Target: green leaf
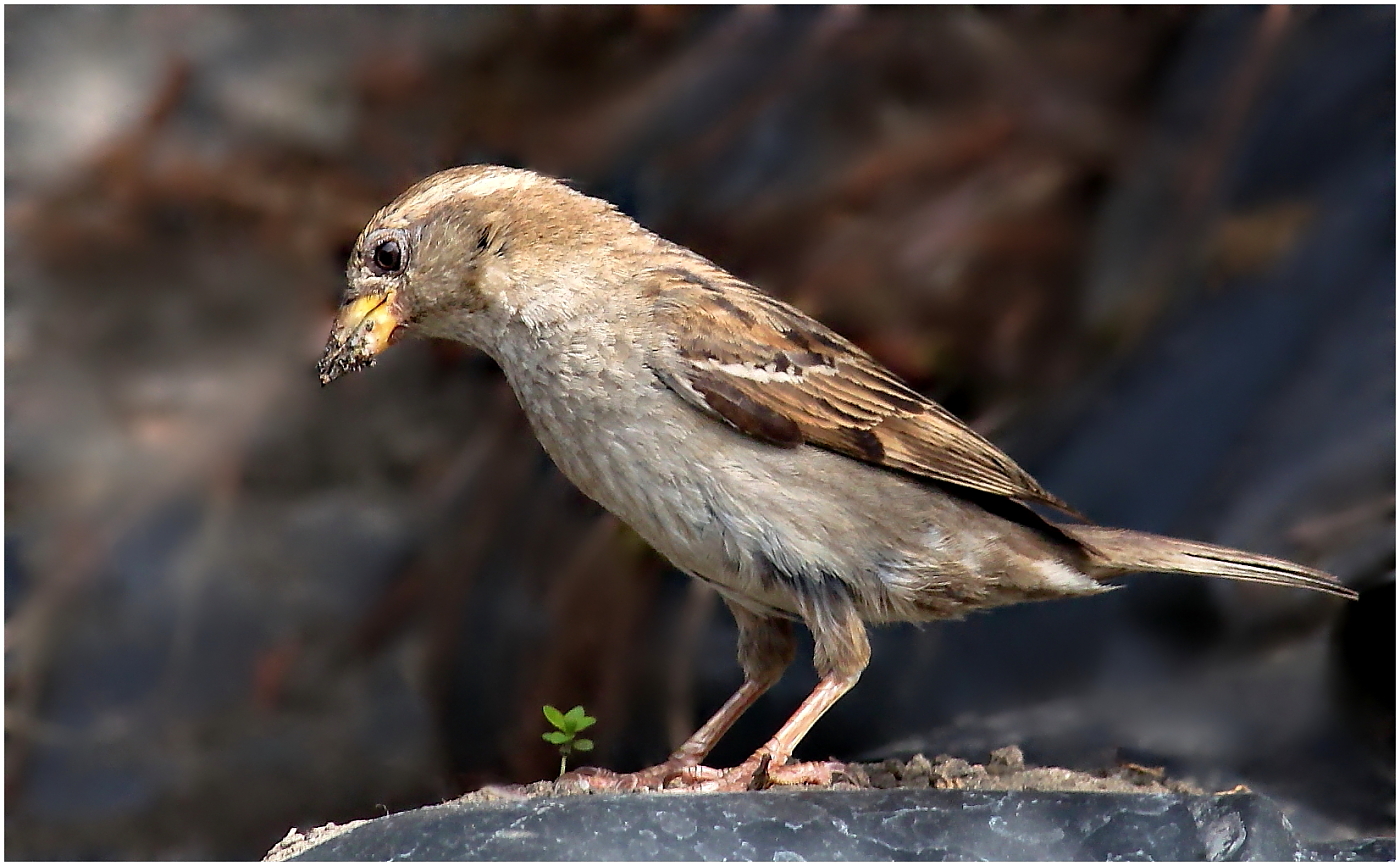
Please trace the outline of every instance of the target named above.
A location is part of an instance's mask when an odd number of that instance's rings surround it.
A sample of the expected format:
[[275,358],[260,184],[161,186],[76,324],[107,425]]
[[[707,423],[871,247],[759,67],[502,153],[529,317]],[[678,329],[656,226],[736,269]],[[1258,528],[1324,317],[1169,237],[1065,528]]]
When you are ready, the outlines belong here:
[[567,728],[566,716],[557,709],[551,705],[543,705],[543,714],[550,723],[557,728],[563,730]]
[[580,738],[574,742],[573,747],[579,751],[591,751],[595,745],[592,740],[585,738]]
[[585,729],[596,723],[596,718],[588,716],[582,706],[574,706],[564,717],[565,721],[569,724],[571,729],[577,731]]
[[551,731],[541,735],[544,740],[556,745],[564,745],[573,739],[573,734],[560,731]]

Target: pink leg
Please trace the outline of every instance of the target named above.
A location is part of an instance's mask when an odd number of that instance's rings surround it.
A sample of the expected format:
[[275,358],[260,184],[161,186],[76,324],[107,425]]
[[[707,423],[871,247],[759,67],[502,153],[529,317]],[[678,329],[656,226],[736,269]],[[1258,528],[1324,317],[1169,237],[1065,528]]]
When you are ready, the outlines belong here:
[[828,784],[840,764],[833,762],[787,763],[794,750],[819,719],[856,684],[870,657],[865,627],[848,596],[828,592],[805,597],[804,619],[816,638],[815,664],[822,677],[815,688],[773,737],[740,765],[729,769],[713,769],[699,765],[719,739],[752,703],[775,683],[791,659],[793,642],[787,621],[765,619],[731,605],[740,629],[739,655],[747,680],[724,706],[662,764],[629,775],[588,768],[569,774],[594,790],[631,790],[669,788],[705,791],[738,791],[778,784]]
[[827,710],[854,686],[860,675],[830,674],[822,679],[797,710],[770,740],[745,761],[732,769],[716,770],[697,766],[683,772],[680,776],[698,790],[729,791],[766,787],[770,784],[830,784],[832,773],[841,766],[832,762],[787,763],[795,748]]
[[739,626],[739,657],[746,676],[744,683],[709,719],[661,764],[628,774],[619,774],[596,768],[581,768],[565,776],[581,781],[593,790],[618,790],[625,791],[663,788],[670,781],[699,766],[721,738],[753,703],[777,682],[791,660],[793,643],[790,623],[784,620],[763,618],[731,605],[731,609]]
[[814,689],[773,738],[740,765],[727,771],[697,767],[685,772],[684,778],[697,789],[727,791],[763,788],[771,784],[828,784],[840,764],[835,762],[787,763],[795,748],[822,716],[855,685],[868,662],[870,650],[865,628],[849,596],[830,586],[802,597],[804,619],[813,633],[816,643],[814,661],[821,678]]

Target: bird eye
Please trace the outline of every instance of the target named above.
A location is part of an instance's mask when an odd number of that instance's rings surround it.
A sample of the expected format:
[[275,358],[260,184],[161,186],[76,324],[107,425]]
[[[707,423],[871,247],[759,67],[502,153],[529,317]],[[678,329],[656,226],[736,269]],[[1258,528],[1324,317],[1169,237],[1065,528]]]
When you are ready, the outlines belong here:
[[403,257],[402,250],[398,241],[393,239],[387,239],[376,245],[372,251],[371,258],[374,269],[382,275],[396,274],[403,268]]

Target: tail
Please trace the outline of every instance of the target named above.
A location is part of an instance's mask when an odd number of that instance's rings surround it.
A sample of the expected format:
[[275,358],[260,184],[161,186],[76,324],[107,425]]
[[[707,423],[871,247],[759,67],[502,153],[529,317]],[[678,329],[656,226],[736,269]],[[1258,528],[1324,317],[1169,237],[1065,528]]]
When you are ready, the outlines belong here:
[[1060,530],[1087,547],[1091,575],[1101,578],[1136,572],[1162,572],[1214,576],[1273,585],[1314,590],[1352,600],[1358,597],[1355,591],[1340,583],[1336,577],[1321,571],[1276,558],[1210,544],[1100,526],[1055,524]]

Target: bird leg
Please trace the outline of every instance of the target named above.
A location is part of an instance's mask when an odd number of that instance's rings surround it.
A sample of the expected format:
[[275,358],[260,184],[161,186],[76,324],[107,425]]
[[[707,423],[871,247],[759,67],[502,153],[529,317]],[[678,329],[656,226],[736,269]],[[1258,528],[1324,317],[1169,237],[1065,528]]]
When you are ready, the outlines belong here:
[[821,678],[815,688],[773,737],[745,761],[734,768],[719,770],[698,766],[687,769],[680,776],[688,789],[700,791],[740,791],[766,788],[773,784],[829,784],[835,771],[843,766],[838,762],[787,763],[795,748],[822,716],[855,685],[869,660],[870,650],[865,627],[848,596],[830,591],[814,593],[803,599],[803,615],[815,638],[814,662]]
[[718,741],[738,719],[773,683],[746,679],[741,686],[709,720],[670,755],[663,763],[631,773],[620,774],[600,768],[586,767],[574,770],[562,778],[581,780],[590,790],[622,792],[665,788],[671,779],[684,776],[685,771],[699,766]]
[[829,784],[835,771],[843,766],[836,762],[787,763],[797,745],[830,707],[855,685],[859,678],[857,674],[829,674],[823,677],[797,710],[770,740],[745,761],[734,768],[719,770],[696,765],[678,774],[689,789],[700,791],[731,791],[761,789],[772,785]]
[[794,750],[819,719],[855,685],[868,662],[870,651],[866,630],[852,602],[840,585],[810,586],[801,600],[803,617],[815,639],[814,663],[822,679],[777,733],[743,763],[728,769],[709,768],[699,764],[718,740],[750,705],[779,678],[794,654],[789,622],[761,617],[730,604],[740,630],[739,657],[746,674],[745,683],[717,713],[663,763],[628,775],[588,767],[567,775],[595,791],[629,791],[655,789],[726,792],[760,789],[776,784],[829,784],[833,774],[843,766],[837,762],[787,763]]
[[793,657],[794,645],[790,621],[760,616],[726,601],[739,627],[739,659],[746,676],[743,684],[709,719],[662,763],[633,773],[621,774],[598,768],[580,768],[562,777],[567,780],[576,780],[593,791],[630,791],[665,788],[672,779],[685,778],[688,771],[699,766],[720,739],[753,703],[778,681]]
[[739,658],[746,672],[747,682],[725,706],[664,764],[631,775],[633,779],[647,787],[695,791],[740,791],[766,788],[774,784],[829,784],[842,765],[836,762],[787,763],[798,744],[830,707],[855,685],[868,662],[870,650],[865,628],[843,584],[806,584],[800,600],[802,614],[815,638],[814,663],[822,679],[777,733],[744,762],[730,769],[713,769],[699,764],[717,739],[749,705],[775,681],[790,660],[793,647],[788,622],[761,618],[730,605],[740,627]]

